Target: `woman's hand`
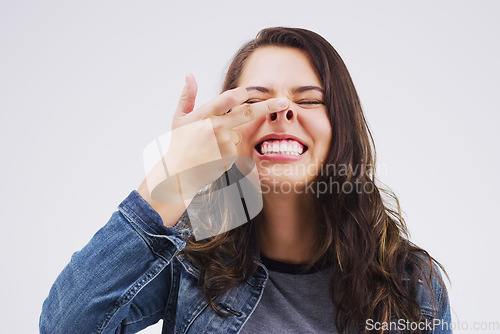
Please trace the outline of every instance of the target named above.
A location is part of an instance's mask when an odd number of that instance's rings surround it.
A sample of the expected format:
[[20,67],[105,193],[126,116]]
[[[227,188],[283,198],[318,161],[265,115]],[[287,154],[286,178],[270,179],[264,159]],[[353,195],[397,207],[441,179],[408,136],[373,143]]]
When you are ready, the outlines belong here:
[[237,155],[237,145],[241,141],[240,134],[234,128],[240,125],[270,113],[282,111],[288,107],[287,99],[270,99],[259,103],[245,104],[249,97],[246,89],[241,87],[227,91],[193,111],[197,92],[197,85],[193,76],[189,74],[186,77],[186,84],[173,117],[171,137],[168,151],[161,161],[154,167],[138,190],[141,195],[159,212],[176,211],[166,222],[163,216],[165,225],[173,225],[178,219],[196,193],[206,185],[216,180],[235,162]]

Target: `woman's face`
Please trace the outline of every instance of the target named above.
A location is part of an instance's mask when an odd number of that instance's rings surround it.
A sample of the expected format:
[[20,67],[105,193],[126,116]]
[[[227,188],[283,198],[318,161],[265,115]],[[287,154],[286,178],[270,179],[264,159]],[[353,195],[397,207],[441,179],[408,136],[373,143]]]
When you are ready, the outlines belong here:
[[269,190],[279,192],[302,191],[303,187],[319,175],[321,167],[329,151],[331,135],[331,127],[324,102],[323,86],[307,56],[303,51],[294,48],[269,46],[259,48],[252,53],[245,64],[239,79],[239,87],[247,88],[250,97],[247,103],[254,103],[271,98],[282,97],[289,99],[289,106],[287,110],[254,120],[236,128],[242,133],[243,141],[237,146],[239,155],[250,157],[256,162],[262,184],[267,185]]

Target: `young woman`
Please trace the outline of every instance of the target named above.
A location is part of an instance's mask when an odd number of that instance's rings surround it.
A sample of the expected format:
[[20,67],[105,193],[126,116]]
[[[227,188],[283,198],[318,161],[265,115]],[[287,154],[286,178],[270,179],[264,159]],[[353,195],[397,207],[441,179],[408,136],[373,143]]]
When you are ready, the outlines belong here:
[[[195,123],[212,125],[189,135],[172,136],[172,144],[164,159],[177,187],[166,187],[161,191],[181,197],[185,204],[154,200],[148,179],[122,202],[109,221],[71,261],[59,276],[43,306],[39,327],[42,333],[133,333],[163,319],[163,333],[322,333],[405,332],[438,333],[451,332],[450,307],[438,264],[427,252],[408,241],[406,228],[395,197],[392,209],[374,182],[375,160],[372,139],[355,89],[344,63],[331,45],[315,32],[294,28],[267,28],[239,50],[228,69],[222,95],[193,111],[197,83],[189,75],[173,121],[174,130]],[[204,161],[224,160],[226,170],[231,166],[230,156],[252,158],[260,176],[263,208],[259,214],[243,225],[201,240],[191,237],[189,217],[185,213],[188,193],[196,193],[208,183],[215,185],[224,179],[224,171],[207,165],[205,171],[187,179],[174,173],[195,165],[201,155]],[[218,150],[212,148],[210,138],[215,138]]]

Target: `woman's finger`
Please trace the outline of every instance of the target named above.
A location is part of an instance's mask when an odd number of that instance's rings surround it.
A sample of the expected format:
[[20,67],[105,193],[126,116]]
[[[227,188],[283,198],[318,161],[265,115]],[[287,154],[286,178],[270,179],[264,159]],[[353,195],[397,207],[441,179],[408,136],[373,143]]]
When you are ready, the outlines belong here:
[[206,118],[212,116],[219,116],[225,114],[226,112],[234,107],[243,103],[247,100],[249,96],[247,90],[244,88],[239,87],[239,88],[232,89],[224,92],[214,99],[197,109],[196,113],[199,113],[200,117]]
[[185,78],[185,86],[181,94],[177,108],[176,113],[184,114],[188,114],[194,109],[197,92],[198,87],[195,79],[192,74],[188,73]]
[[231,113],[220,117],[220,119],[224,121],[224,126],[231,129],[250,121],[268,114],[282,111],[288,108],[289,103],[288,99],[284,98],[273,98],[261,102],[250,104],[244,104],[232,109]]

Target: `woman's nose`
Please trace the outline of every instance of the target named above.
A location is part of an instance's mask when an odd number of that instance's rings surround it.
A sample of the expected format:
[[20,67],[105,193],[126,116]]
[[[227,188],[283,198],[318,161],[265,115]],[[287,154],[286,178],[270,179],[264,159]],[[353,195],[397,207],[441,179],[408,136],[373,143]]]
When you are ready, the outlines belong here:
[[294,117],[294,113],[290,108],[289,110],[276,113],[271,113],[269,116],[270,122],[279,121],[282,119],[288,121],[292,121],[292,120]]

